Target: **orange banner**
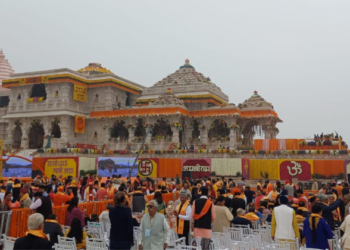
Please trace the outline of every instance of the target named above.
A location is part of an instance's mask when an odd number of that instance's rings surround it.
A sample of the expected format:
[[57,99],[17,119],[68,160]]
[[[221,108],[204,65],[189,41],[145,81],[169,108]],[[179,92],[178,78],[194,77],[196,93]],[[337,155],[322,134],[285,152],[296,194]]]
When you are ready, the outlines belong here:
[[160,177],[175,178],[177,173],[181,179],[182,173],[182,159],[163,158],[159,158],[158,161],[159,161],[158,174],[159,179]]
[[314,174],[320,174],[326,176],[327,178],[333,175],[334,176],[338,176],[339,173],[344,173],[344,160],[314,160],[314,167],[313,165],[314,170]]
[[85,117],[83,116],[75,116],[75,133],[85,133]]

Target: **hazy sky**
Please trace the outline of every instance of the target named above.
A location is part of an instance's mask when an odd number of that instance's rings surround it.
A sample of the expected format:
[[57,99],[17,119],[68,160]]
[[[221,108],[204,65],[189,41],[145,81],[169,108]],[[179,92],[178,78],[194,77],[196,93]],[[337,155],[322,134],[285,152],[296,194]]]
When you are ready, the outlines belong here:
[[196,70],[211,78],[229,97],[231,102],[237,104],[250,97],[255,89],[268,101],[273,103],[276,111],[284,122],[278,125],[280,132],[277,138],[303,138],[318,133],[339,132],[347,142],[350,138],[348,110],[350,106],[349,92],[350,70],[350,1],[309,0],[297,1],[239,0],[201,1],[153,1],[149,0],[135,1],[63,1],[8,1],[0,0],[0,44],[16,73],[67,67],[76,70],[85,66],[90,62],[98,62],[118,75],[148,87],[176,70],[188,57]]

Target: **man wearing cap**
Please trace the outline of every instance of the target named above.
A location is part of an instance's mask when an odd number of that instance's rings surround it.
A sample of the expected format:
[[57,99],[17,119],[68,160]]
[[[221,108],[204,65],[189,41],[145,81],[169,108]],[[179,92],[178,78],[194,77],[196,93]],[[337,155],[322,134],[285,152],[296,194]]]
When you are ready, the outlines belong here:
[[96,195],[96,191],[93,187],[94,183],[89,181],[88,186],[85,190],[84,194],[85,200],[91,202],[95,200]]
[[35,202],[30,205],[30,209],[35,210],[39,213],[43,215],[45,220],[47,219],[49,214],[52,214],[52,204],[50,198],[43,196],[43,193],[41,192],[37,192],[34,194],[35,200]]
[[70,193],[68,196],[67,193],[64,193],[64,189],[63,186],[59,186],[57,192],[53,197],[53,200],[54,206],[62,206],[62,204],[66,205],[66,202],[70,201],[74,196],[72,191]]
[[186,192],[182,190],[179,194],[179,198],[181,203],[177,205],[174,214],[176,216],[175,221],[175,231],[178,235],[179,238],[184,237],[186,238],[186,245],[188,245],[189,230],[190,228],[191,210],[192,212],[191,206],[187,197],[188,197]]
[[325,219],[332,230],[333,231],[334,231],[335,225],[333,214],[333,211],[337,209],[342,203],[343,202],[339,199],[337,199],[334,203],[330,204],[328,204],[328,195],[321,194],[320,196],[319,194],[319,201],[321,202],[317,203],[322,207],[322,217]]
[[288,198],[284,196],[281,196],[279,200],[280,206],[275,207],[272,214],[271,228],[271,232],[272,240],[276,238],[289,239],[293,239],[297,238],[300,239],[300,235],[296,216],[295,211],[291,208],[287,206],[288,202]]

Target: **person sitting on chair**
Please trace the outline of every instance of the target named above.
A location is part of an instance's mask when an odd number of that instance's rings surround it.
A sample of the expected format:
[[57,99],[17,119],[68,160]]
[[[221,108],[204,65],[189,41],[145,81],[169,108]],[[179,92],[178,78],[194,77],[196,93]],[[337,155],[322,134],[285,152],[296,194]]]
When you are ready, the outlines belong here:
[[19,238],[15,241],[13,249],[15,250],[30,249],[52,249],[53,244],[49,241],[47,237],[43,231],[44,223],[44,218],[42,214],[38,213],[34,213],[28,217],[28,230],[26,236]]
[[72,220],[71,227],[65,231],[65,237],[73,238],[74,236],[76,243],[77,249],[86,249],[86,237],[91,238],[93,238],[93,236],[87,234],[87,233],[83,228],[79,219],[77,218],[75,218]]

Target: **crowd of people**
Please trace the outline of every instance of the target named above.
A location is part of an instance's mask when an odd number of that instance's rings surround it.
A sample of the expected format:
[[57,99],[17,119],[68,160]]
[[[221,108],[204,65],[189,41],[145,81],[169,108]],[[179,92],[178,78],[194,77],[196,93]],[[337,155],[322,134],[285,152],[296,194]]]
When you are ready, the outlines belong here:
[[[26,236],[17,240],[14,249],[49,249],[47,244],[57,243],[57,236],[75,237],[78,248],[85,249],[85,237],[95,237],[85,232],[86,220],[92,220],[111,223],[109,247],[113,249],[130,249],[134,242],[133,228],[136,226],[141,228],[141,238],[138,249],[165,249],[170,242],[171,228],[180,237],[184,237],[188,246],[190,235],[202,238],[202,248],[206,249],[210,244],[211,232],[223,232],[223,228],[233,225],[248,225],[252,228],[257,225],[271,224],[271,239],[280,238],[299,239],[301,244],[308,248],[329,249],[328,240],[333,238],[333,231],[339,227],[344,233],[343,248],[350,248],[350,216],[350,197],[348,183],[336,181],[321,185],[318,191],[307,194],[290,180],[282,182],[278,180],[274,183],[258,181],[255,187],[251,187],[243,178],[235,183],[233,179],[217,178],[203,178],[192,180],[187,177],[182,180],[178,177],[171,179],[154,180],[150,178],[143,180],[138,176],[132,181],[120,176],[113,176],[102,181],[102,176],[88,176],[78,179],[53,176],[49,179],[38,177],[30,184],[22,183],[17,179],[9,179],[6,185],[1,181],[0,186],[4,210],[22,207],[28,207],[36,212],[28,217],[28,232]],[[79,201],[92,202],[106,199],[114,201],[102,213],[94,218],[88,215],[78,207]],[[60,206],[68,204],[64,225],[71,227],[64,234],[52,211],[52,206]],[[175,193],[176,199],[166,203],[163,198],[166,193]],[[50,243],[38,245],[36,238],[46,239],[46,234],[50,235]],[[318,184],[315,179],[311,189],[318,189]],[[153,195],[152,199],[148,200],[149,195]]]

